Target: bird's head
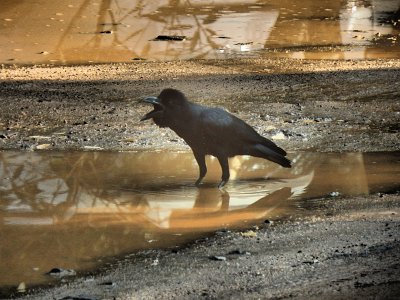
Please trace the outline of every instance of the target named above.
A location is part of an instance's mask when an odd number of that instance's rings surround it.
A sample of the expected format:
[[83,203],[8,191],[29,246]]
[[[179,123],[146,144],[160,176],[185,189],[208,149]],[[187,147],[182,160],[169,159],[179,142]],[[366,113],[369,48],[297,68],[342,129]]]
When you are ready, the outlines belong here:
[[153,119],[156,124],[161,127],[170,127],[174,119],[176,119],[185,108],[188,102],[184,94],[178,90],[172,89],[164,89],[158,97],[151,96],[144,99],[143,102],[151,104],[155,107],[153,110],[142,117],[140,121],[148,120],[149,119]]

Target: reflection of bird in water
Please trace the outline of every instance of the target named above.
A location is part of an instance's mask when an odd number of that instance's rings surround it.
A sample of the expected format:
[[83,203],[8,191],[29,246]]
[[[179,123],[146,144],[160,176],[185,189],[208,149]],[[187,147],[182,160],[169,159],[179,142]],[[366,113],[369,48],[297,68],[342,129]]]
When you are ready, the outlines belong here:
[[[230,209],[234,211],[233,207],[230,207],[230,194],[226,191],[222,191],[211,188],[199,188],[195,203],[194,208],[212,208],[210,207],[218,208],[222,211],[226,211]],[[290,187],[282,187],[281,189],[273,191],[257,200],[253,201],[249,205],[236,211],[251,209],[258,209],[261,211],[265,209],[275,208],[277,206],[281,204],[283,200],[290,198],[293,194]]]
[[196,185],[200,184],[207,172],[205,160],[205,155],[214,155],[218,160],[222,169],[222,176],[219,188],[223,187],[229,179],[230,175],[229,171],[228,158],[238,155],[249,155],[266,159],[274,162],[284,167],[291,168],[291,163],[286,157],[286,152],[271,141],[261,136],[249,125],[240,119],[222,109],[205,107],[188,101],[183,93],[174,89],[164,89],[158,97],[148,97],[144,101],[154,105],[154,110],[146,114],[141,120],[153,119],[156,124],[161,127],[169,127],[185,140],[192,150],[198,164],[200,173]]
[[209,187],[203,187],[199,188],[195,199],[194,208],[220,208],[221,210],[228,209],[230,196],[228,192]]
[[249,205],[236,209],[230,203],[231,197],[227,191],[223,191],[213,188],[202,188],[198,188],[194,207],[185,211],[179,210],[172,212],[169,219],[169,227],[197,229],[206,229],[237,226],[249,221],[253,222],[268,217],[276,209],[283,204],[286,200],[292,196],[291,188],[282,188],[260,198]]

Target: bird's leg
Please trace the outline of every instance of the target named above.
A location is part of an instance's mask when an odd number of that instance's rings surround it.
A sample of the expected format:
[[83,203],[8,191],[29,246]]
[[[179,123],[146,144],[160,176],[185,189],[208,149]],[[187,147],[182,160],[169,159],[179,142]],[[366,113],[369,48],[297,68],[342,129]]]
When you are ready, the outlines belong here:
[[230,176],[229,169],[228,158],[224,156],[222,157],[217,157],[221,166],[222,170],[222,176],[221,181],[218,186],[219,189],[222,189],[228,181]]
[[195,183],[196,186],[199,186],[202,180],[205,176],[207,172],[207,169],[205,161],[205,155],[197,152],[193,152],[196,160],[198,164],[199,168],[199,176],[196,182]]

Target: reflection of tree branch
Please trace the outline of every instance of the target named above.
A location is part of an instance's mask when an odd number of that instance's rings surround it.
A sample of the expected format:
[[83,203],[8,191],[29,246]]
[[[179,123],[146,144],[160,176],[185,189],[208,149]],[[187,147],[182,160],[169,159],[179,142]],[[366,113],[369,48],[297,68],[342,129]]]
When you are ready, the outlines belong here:
[[[55,157],[39,154],[25,154],[7,155],[0,153],[0,169],[7,179],[0,179],[0,194],[1,198],[0,206],[5,212],[11,207],[19,213],[19,207],[34,213],[40,213],[52,217],[56,220],[62,220],[74,214],[74,210],[81,206],[83,198],[92,203],[84,202],[89,207],[104,207],[111,206],[122,213],[128,206],[131,211],[135,210],[142,211],[149,206],[147,200],[148,194],[168,193],[180,189],[187,184],[180,181],[165,184],[165,180],[169,173],[164,166],[174,160],[174,166],[178,169],[183,169],[193,164],[193,158],[189,155],[184,158],[169,155],[158,157],[157,162],[151,165],[151,171],[165,179],[148,181],[149,176],[143,176],[143,170],[147,170],[149,157],[143,153],[132,156],[121,156],[115,153],[113,154],[89,152],[78,153],[74,152]],[[217,207],[219,212],[225,211],[229,212],[230,195],[222,192],[214,187],[200,188],[195,201],[194,208]],[[293,179],[288,179],[279,183],[278,187],[293,187],[296,176],[313,166],[313,159],[305,159],[309,162],[306,168],[301,168],[291,175]],[[238,166],[242,172],[254,172],[255,162],[244,158]],[[262,177],[276,169],[267,164],[262,164],[257,167],[258,176]],[[307,153],[303,158],[299,157],[297,165],[301,166]],[[259,205],[263,205],[263,201],[258,201]],[[133,165],[133,169],[126,167]],[[126,194],[123,190],[126,185]],[[243,179],[247,176],[243,173]],[[116,189],[113,184],[117,184]]]
[[[175,7],[182,6],[192,9],[190,14],[197,29],[192,38],[190,46],[187,50],[192,57],[199,58],[206,56],[210,51],[210,49],[215,49],[219,47],[211,38],[216,34],[204,26],[205,22],[201,23],[196,13],[194,13],[198,7],[193,5],[191,1],[184,1],[182,4],[181,1],[170,1],[166,7],[161,6],[156,9],[161,13],[153,14],[143,14],[143,10],[147,4],[145,1],[139,1],[134,8],[126,12],[120,17],[116,17],[111,8],[113,4],[120,10],[119,2],[115,0],[103,0],[100,4],[94,36],[87,40],[82,46],[82,48],[100,48],[103,40],[104,36],[98,33],[105,30],[103,26],[111,25],[114,34],[112,36],[112,45],[108,48],[113,49],[113,45],[120,45],[126,50],[132,52],[132,56],[143,56],[149,51],[151,46],[145,46],[141,54],[134,50],[129,47],[128,43],[132,38],[136,38],[140,39],[140,35],[144,34],[146,26],[137,30],[121,40],[118,34],[118,26],[134,13],[140,18],[147,19],[149,23],[154,22],[165,24],[161,32],[163,32],[177,25],[181,24],[180,13]],[[57,51],[62,55],[62,49],[68,36],[71,35],[75,25],[79,22],[79,19],[89,7],[91,3],[90,0],[85,0],[71,19],[71,20],[56,46]],[[215,7],[210,11],[210,15],[215,22],[218,11],[223,7]],[[166,47],[166,51],[172,51],[169,42]],[[177,53],[174,58],[180,58],[183,53]],[[109,18],[112,22],[106,22]],[[182,29],[180,31],[183,36]]]
[[64,44],[64,41],[70,33],[77,22],[77,21],[82,14],[85,9],[90,5],[91,1],[92,0],[85,0],[81,6],[79,8],[76,14],[72,18],[69,24],[61,37],[60,41],[58,43],[55,48],[58,49],[58,52],[61,48],[62,44]]

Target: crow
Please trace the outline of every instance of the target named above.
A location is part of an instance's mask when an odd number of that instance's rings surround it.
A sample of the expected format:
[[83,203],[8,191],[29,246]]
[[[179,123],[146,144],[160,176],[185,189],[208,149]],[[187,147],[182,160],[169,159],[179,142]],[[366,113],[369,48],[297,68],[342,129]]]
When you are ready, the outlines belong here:
[[153,119],[154,123],[160,127],[169,127],[189,145],[192,150],[199,167],[199,176],[196,182],[196,187],[200,184],[207,172],[205,160],[205,155],[211,155],[217,158],[222,168],[222,176],[221,181],[218,186],[220,189],[228,182],[230,175],[229,171],[228,158],[238,155],[249,155],[266,159],[276,163],[286,168],[291,168],[291,162],[286,157],[286,152],[271,141],[261,136],[249,125],[235,116],[222,109],[207,107],[190,102],[183,93],[175,89],[168,88],[163,90],[158,97],[147,97],[142,101],[153,105],[154,109],[141,118],[141,121]]

